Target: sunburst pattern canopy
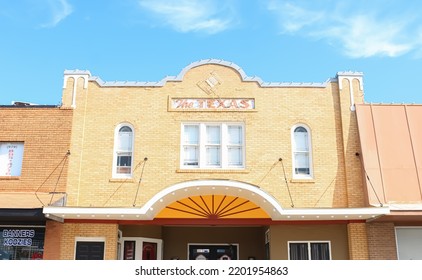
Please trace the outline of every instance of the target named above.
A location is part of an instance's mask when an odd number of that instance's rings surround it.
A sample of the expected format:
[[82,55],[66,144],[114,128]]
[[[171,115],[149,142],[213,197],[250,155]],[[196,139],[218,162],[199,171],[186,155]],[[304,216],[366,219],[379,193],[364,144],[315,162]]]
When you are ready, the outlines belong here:
[[240,218],[269,218],[269,215],[261,208],[254,203],[241,197],[222,195],[202,195],[198,196],[193,196],[178,200],[165,207],[155,218],[201,218],[205,219]]

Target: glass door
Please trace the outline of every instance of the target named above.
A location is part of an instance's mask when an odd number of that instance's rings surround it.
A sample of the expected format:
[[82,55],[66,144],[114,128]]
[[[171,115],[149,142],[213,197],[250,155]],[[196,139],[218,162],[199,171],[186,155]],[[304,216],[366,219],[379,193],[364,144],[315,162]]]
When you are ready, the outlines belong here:
[[126,237],[122,238],[123,244],[121,250],[123,251],[121,255],[123,260],[162,260],[162,240],[160,239],[145,238],[137,237]]

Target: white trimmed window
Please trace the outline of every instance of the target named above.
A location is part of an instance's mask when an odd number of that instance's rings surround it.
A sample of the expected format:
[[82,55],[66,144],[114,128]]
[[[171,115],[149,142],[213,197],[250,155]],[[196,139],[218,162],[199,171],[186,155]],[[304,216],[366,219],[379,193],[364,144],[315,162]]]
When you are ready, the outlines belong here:
[[289,260],[331,260],[331,250],[329,241],[292,241],[288,242]]
[[311,146],[311,142],[310,131],[308,127],[304,125],[300,124],[293,127],[291,132],[292,136],[292,142],[293,174],[293,178],[302,179],[308,179],[312,178],[312,169]]
[[75,244],[75,260],[104,260],[105,256],[105,237],[76,237]]
[[128,178],[132,177],[133,157],[133,143],[134,138],[133,127],[129,124],[121,124],[115,128],[114,152],[113,167],[113,178]]
[[0,176],[20,176],[22,167],[23,156],[24,144],[23,142],[0,142]]
[[244,125],[240,123],[187,123],[182,124],[181,143],[181,168],[189,169],[192,168],[216,168],[229,169],[244,168]]

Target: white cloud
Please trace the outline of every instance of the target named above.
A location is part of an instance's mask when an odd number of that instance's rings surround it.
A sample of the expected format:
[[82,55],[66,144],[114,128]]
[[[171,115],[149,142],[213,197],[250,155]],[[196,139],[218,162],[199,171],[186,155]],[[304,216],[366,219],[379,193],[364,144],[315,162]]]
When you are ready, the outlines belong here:
[[422,59],[422,26],[421,26],[418,31],[418,34],[416,36],[417,45],[417,49],[415,53],[415,58]]
[[307,10],[299,6],[297,6],[287,2],[280,3],[280,2],[271,1],[268,6],[268,10],[275,12],[279,17],[280,23],[282,27],[282,31],[290,33],[296,32],[305,27],[319,21],[324,17],[324,13]]
[[267,9],[271,11],[277,16],[282,33],[297,34],[317,39],[325,40],[334,46],[339,47],[344,54],[353,58],[377,56],[381,56],[396,57],[415,50],[418,46],[414,25],[414,17],[407,13],[402,14],[398,13],[394,15],[383,15],[374,8],[366,6],[364,11],[359,9],[359,5],[363,2],[353,2],[354,6],[345,7],[344,3],[337,5],[335,1],[325,1],[326,7],[312,7],[306,6],[302,3],[285,1],[281,2],[277,1],[270,1]]
[[309,33],[317,37],[324,38],[330,41],[339,41],[343,51],[348,57],[369,57],[378,55],[383,56],[395,57],[408,52],[413,49],[413,43],[407,38],[401,38],[404,29],[407,23],[398,21],[392,22],[377,21],[366,15],[359,15],[348,18],[343,21],[337,21],[337,27],[327,28],[317,32]]
[[68,0],[49,0],[48,3],[49,8],[51,12],[52,16],[51,20],[46,23],[42,24],[41,23],[41,27],[46,28],[54,27],[68,16],[73,12],[73,8],[72,7],[67,1]]
[[184,0],[180,1],[164,0],[139,0],[139,3],[142,8],[151,12],[160,20],[162,24],[168,25],[177,31],[185,33],[194,31],[202,31],[210,34],[214,34],[230,28],[233,21],[230,8],[226,4],[222,4],[218,2],[205,0]]

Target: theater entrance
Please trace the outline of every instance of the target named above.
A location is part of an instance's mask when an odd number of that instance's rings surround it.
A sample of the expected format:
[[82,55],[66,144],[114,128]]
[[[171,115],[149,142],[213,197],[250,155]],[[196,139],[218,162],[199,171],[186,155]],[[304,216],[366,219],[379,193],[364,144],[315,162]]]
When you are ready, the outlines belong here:
[[119,259],[130,260],[152,259],[175,260],[193,260],[197,259],[222,260],[266,259],[266,251],[265,236],[268,226],[179,226],[173,225],[169,226],[153,225],[121,225],[119,228],[122,233],[120,240],[120,255]]

